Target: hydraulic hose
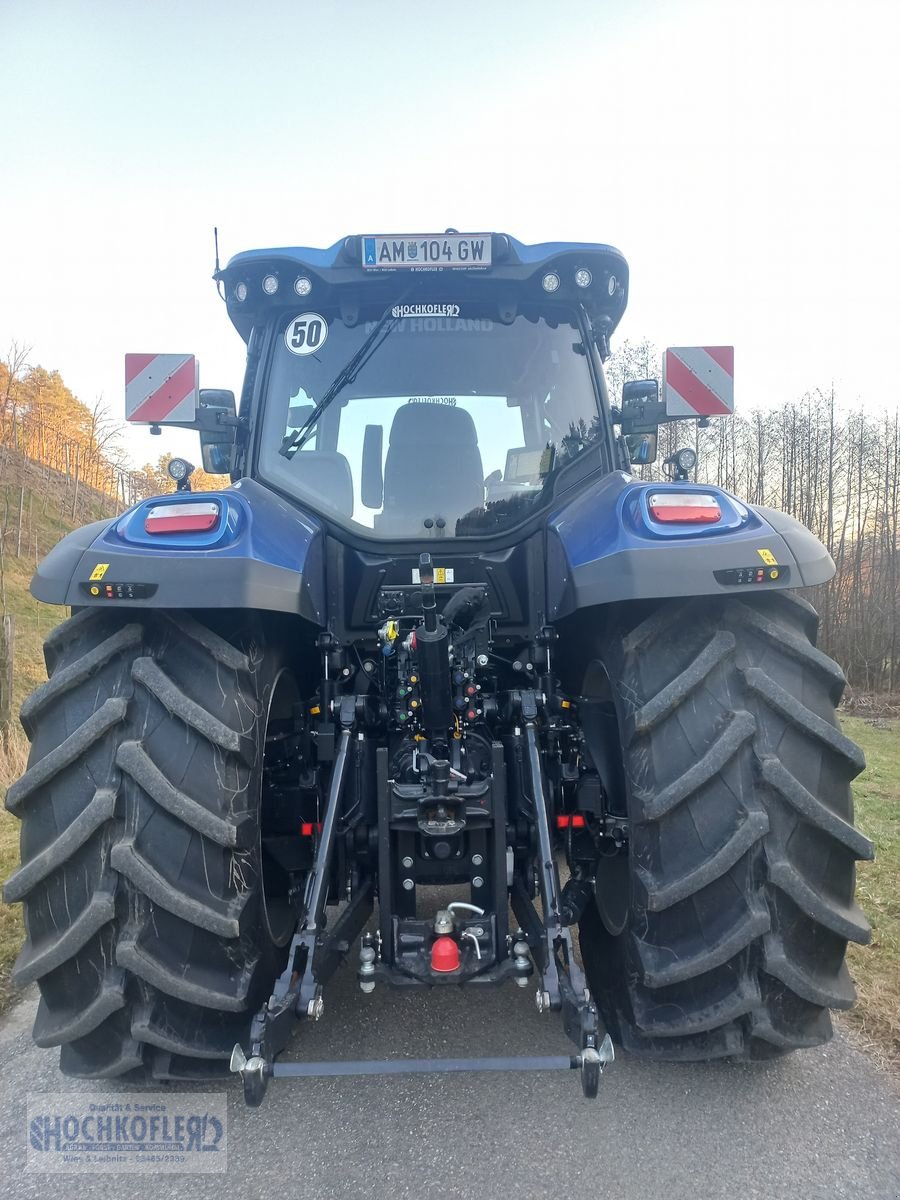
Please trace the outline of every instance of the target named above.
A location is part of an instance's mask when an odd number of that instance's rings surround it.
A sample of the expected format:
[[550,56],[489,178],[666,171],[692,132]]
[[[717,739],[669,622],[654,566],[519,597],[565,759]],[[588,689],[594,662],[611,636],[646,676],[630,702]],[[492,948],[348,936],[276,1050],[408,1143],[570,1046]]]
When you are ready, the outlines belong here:
[[423,622],[416,631],[416,654],[419,668],[423,723],[431,739],[446,743],[449,729],[452,722],[452,698],[449,653],[449,632],[446,625],[437,615],[432,561],[429,553],[422,553],[420,557],[420,581],[422,585]]

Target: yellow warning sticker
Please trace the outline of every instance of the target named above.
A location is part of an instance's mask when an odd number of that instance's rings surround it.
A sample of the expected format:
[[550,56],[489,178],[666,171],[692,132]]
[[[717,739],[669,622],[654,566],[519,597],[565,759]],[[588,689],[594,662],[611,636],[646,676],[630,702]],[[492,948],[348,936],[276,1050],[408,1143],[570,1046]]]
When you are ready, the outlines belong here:
[[109,563],[98,563],[88,578],[92,581],[101,580],[109,569]]
[[[454,568],[448,568],[435,566],[433,569],[434,573],[434,581],[436,585],[454,583]],[[418,568],[412,569],[412,582],[416,584],[421,583],[420,572]]]
[[765,548],[758,548],[758,554],[766,565],[772,566],[777,565],[777,560],[770,550]]

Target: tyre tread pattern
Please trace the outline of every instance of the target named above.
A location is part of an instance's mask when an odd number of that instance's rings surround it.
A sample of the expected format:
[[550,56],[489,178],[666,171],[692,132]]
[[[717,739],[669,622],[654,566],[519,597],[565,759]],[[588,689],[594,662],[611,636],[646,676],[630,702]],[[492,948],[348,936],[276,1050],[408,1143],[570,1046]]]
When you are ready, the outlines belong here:
[[769,1057],[826,1041],[831,1031],[828,1009],[852,1006],[855,993],[844,959],[846,941],[867,942],[871,928],[852,897],[854,862],[873,858],[873,844],[853,826],[849,782],[864,768],[864,756],[832,719],[845,682],[843,671],[815,646],[816,611],[802,598],[783,591],[765,596],[664,603],[636,624],[610,631],[600,652],[617,689],[631,798],[633,887],[631,926],[619,937],[609,937],[595,912],[583,923],[582,951],[607,1019],[628,1050],[656,1058]]
[[51,1048],[84,1037],[90,1033],[111,1015],[125,1005],[125,972],[118,968],[110,967],[99,979],[99,985],[95,996],[84,1008],[66,1013],[61,1017],[52,1013],[44,999],[40,1000],[33,1033],[34,1042],[41,1048]]
[[69,858],[105,824],[112,819],[116,809],[117,791],[111,788],[99,788],[86,808],[44,849],[19,868],[6,882],[3,889],[4,902],[8,904],[22,900],[41,882],[56,870],[65,865]]
[[688,769],[671,784],[655,795],[642,793],[642,818],[646,821],[658,821],[717,777],[748,740],[752,738],[756,730],[755,721],[750,713],[738,711],[727,719],[721,731],[704,756]]
[[84,683],[94,675],[114,656],[142,642],[143,631],[140,625],[132,623],[117,630],[89,651],[65,667],[55,672],[50,679],[35,690],[23,703],[20,715],[21,723],[28,733],[32,731],[36,720],[42,711],[60,699],[63,694]]
[[49,973],[74,956],[105,925],[115,917],[114,878],[111,874],[107,877],[103,890],[98,889],[83,910],[54,936],[35,943],[28,937],[12,970],[12,981],[19,987],[23,987]]
[[241,826],[237,823],[218,816],[174,786],[137,741],[125,741],[120,744],[116,753],[116,764],[127,774],[151,797],[154,802],[193,829],[223,847],[238,847],[241,843]]
[[159,700],[169,713],[179,718],[190,728],[225,751],[244,754],[248,752],[241,733],[216,718],[200,704],[191,699],[183,689],[179,688],[153,658],[138,658],[132,668],[132,676]]
[[20,814],[24,802],[39,789],[45,786],[56,776],[80,758],[115,725],[123,721],[127,712],[128,702],[124,697],[110,697],[96,711],[53,750],[27,769],[24,775],[7,789],[6,808],[16,815]]
[[23,820],[21,865],[5,884],[4,899],[24,902],[27,938],[12,973],[17,986],[37,981],[41,994],[33,1035],[39,1047],[59,1046],[62,1072],[82,1078],[113,1078],[137,1071],[144,1078],[206,1078],[223,1067],[277,973],[273,947],[260,938],[256,814],[252,789],[262,767],[260,737],[262,644],[250,639],[247,652],[187,613],[120,613],[84,609],[52,631],[44,645],[49,678],[25,703],[22,721],[33,744],[28,768],[7,793],[7,808]]
[[125,837],[117,841],[111,852],[111,864],[119,874],[130,880],[134,888],[153,903],[196,926],[224,938],[237,938],[240,933],[239,916],[244,903],[240,900],[216,901],[210,896],[204,904],[174,886],[143,857],[135,847],[134,839]]

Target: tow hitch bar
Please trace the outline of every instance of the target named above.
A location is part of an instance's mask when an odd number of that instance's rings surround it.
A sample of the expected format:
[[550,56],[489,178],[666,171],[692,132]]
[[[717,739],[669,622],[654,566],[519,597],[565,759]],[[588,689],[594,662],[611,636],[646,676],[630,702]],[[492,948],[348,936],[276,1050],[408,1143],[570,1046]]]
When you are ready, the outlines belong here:
[[614,1060],[613,1044],[607,1033],[598,1049],[589,1046],[576,1055],[376,1060],[323,1061],[315,1062],[270,1062],[257,1055],[247,1057],[239,1044],[234,1046],[229,1069],[241,1077],[245,1100],[250,1107],[257,1107],[261,1103],[270,1079],[282,1077],[322,1077],[499,1071],[542,1071],[579,1070],[585,1097],[596,1098],[602,1068]]

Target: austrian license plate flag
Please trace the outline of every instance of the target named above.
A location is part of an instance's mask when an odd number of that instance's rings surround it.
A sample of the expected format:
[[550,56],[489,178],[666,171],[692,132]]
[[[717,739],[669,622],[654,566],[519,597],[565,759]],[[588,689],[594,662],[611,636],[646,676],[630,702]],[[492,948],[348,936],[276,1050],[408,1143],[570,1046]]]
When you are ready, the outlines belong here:
[[367,269],[434,269],[443,267],[460,268],[486,267],[491,265],[491,234],[460,235],[456,234],[436,235],[371,235],[362,237],[362,268]]

